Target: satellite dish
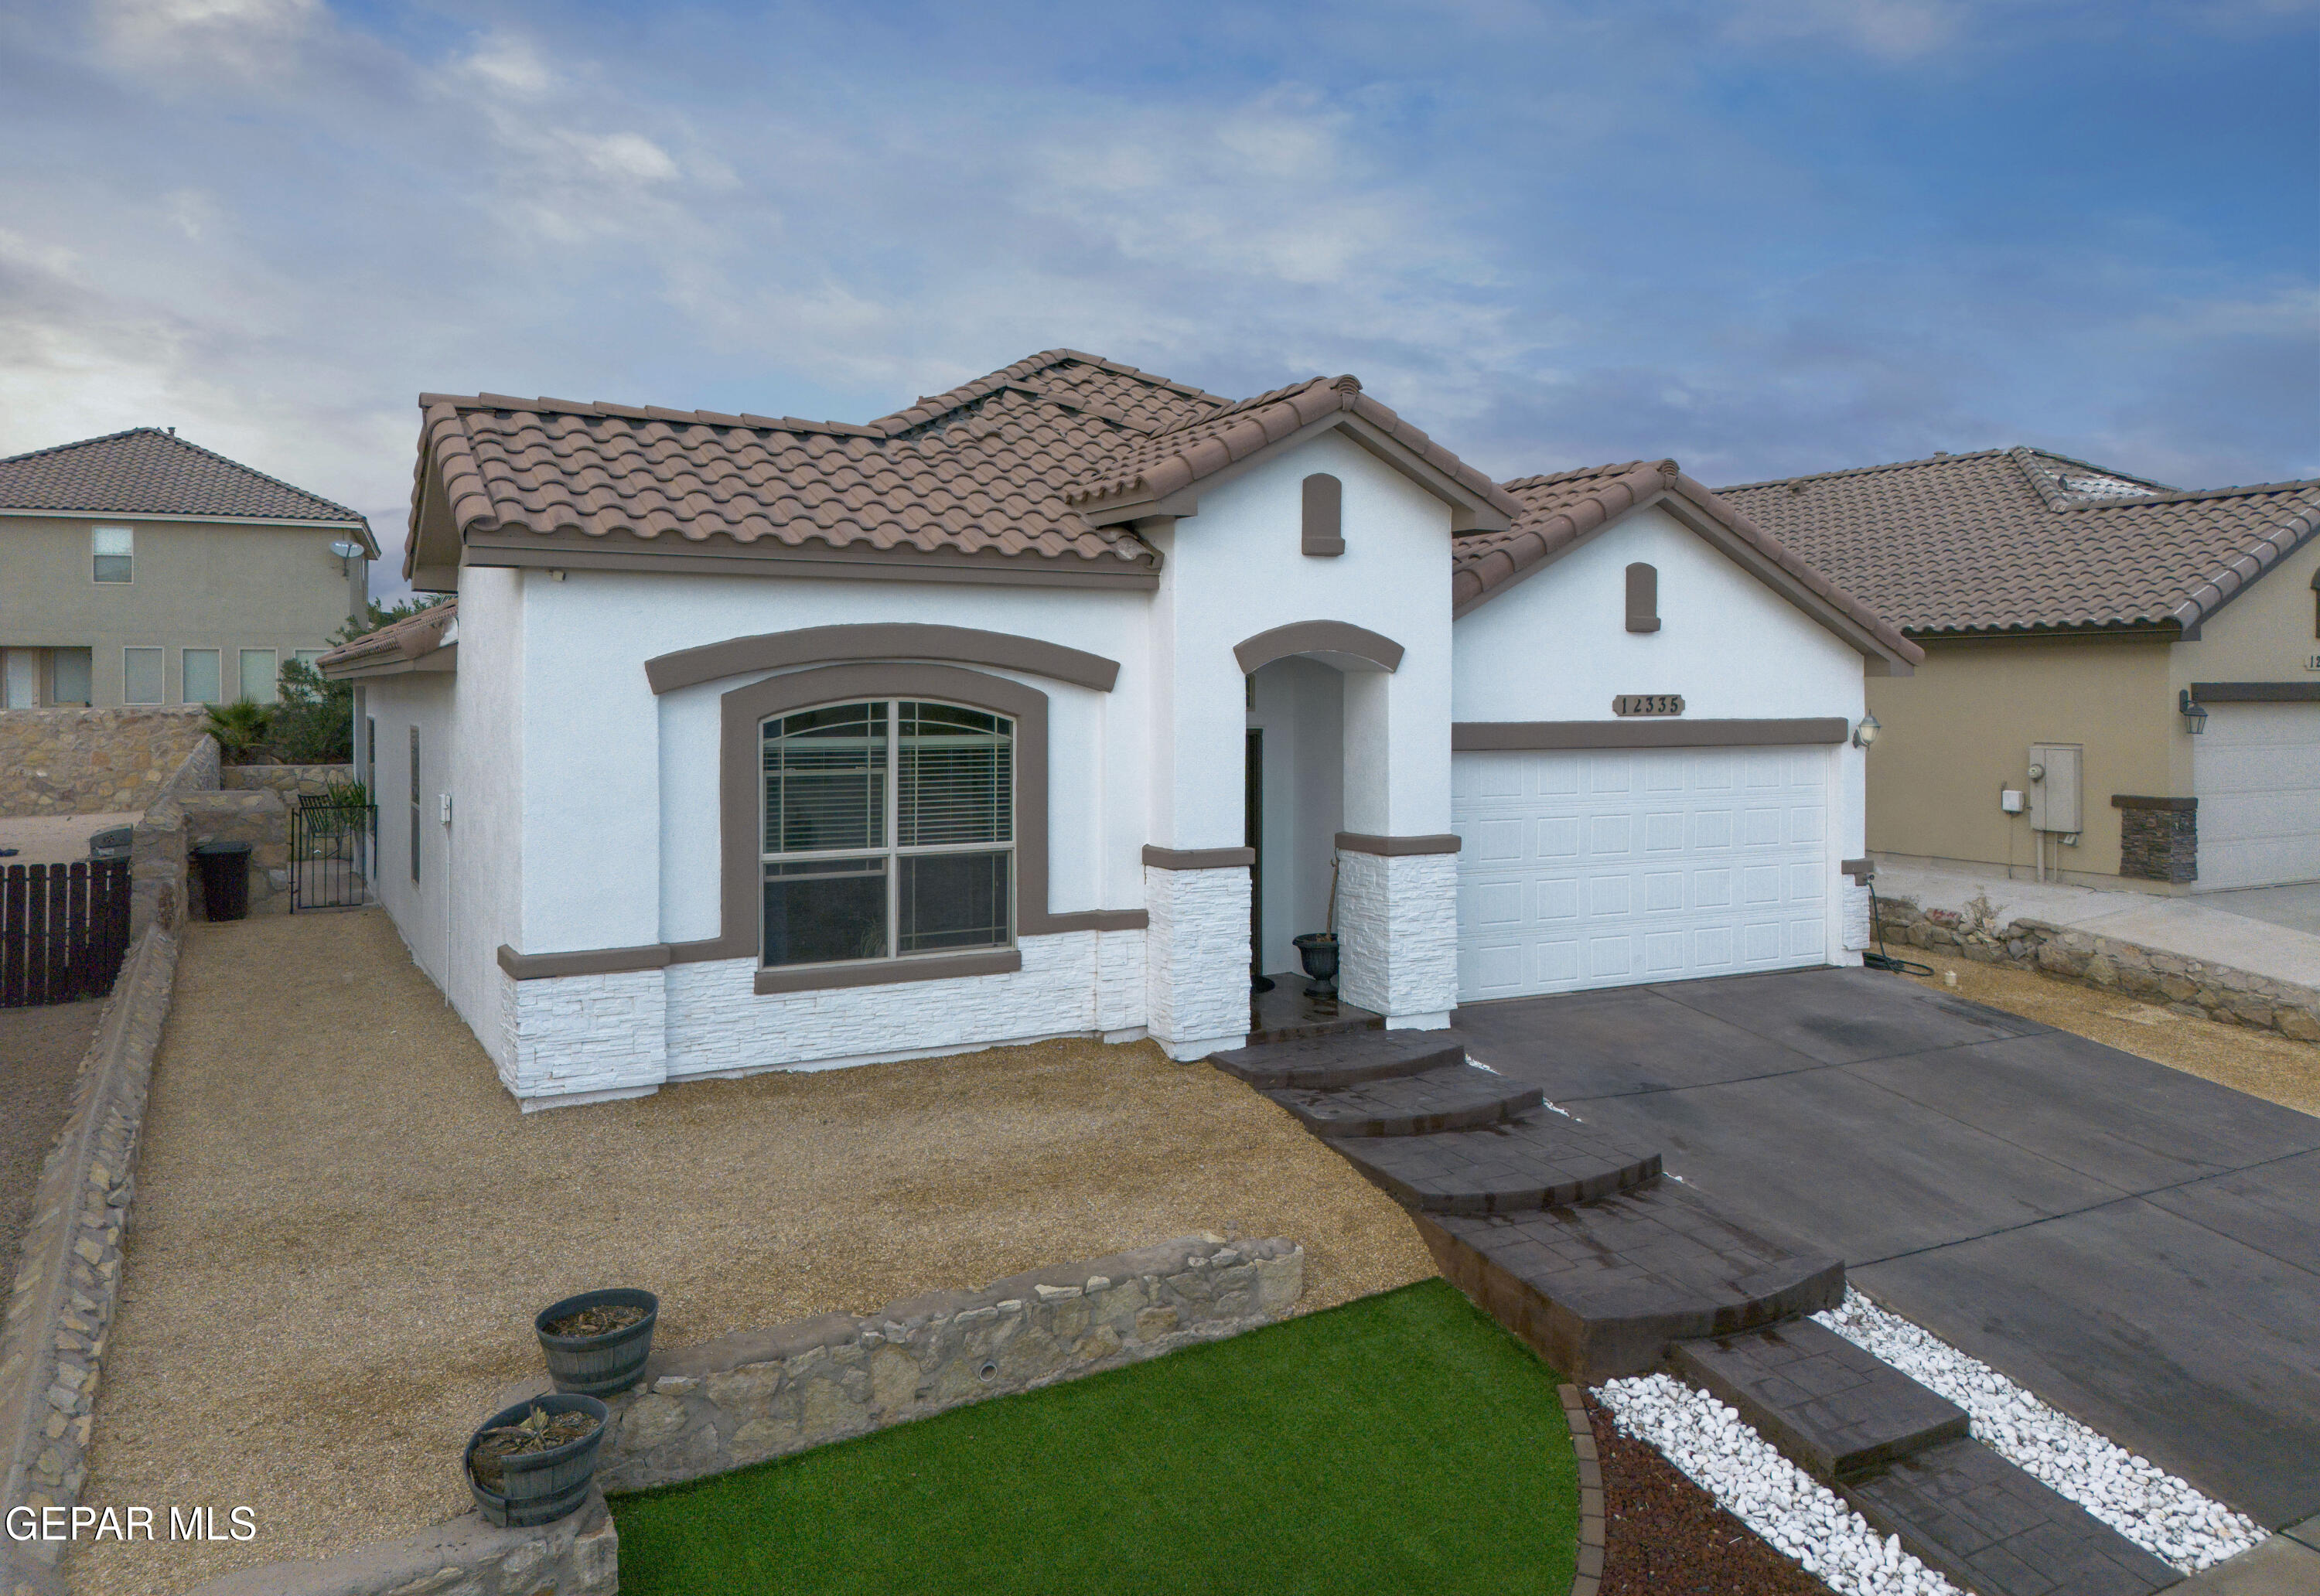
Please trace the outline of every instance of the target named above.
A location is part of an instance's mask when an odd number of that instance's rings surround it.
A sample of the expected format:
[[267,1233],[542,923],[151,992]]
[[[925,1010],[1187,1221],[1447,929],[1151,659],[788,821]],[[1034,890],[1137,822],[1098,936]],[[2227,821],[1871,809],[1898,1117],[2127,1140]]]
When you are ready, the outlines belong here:
[[350,540],[342,540],[333,543],[331,547],[331,551],[343,559],[349,559],[362,555],[365,551],[361,545]]

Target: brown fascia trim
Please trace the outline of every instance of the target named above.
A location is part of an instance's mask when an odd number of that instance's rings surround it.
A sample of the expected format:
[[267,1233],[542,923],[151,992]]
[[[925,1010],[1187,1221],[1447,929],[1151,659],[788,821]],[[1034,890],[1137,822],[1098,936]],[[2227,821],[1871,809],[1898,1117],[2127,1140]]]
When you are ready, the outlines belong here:
[[1875,875],[1874,860],[1866,857],[1843,860],[1840,866],[1840,874],[1853,880],[1858,884],[1866,884]]
[[1172,849],[1146,844],[1142,850],[1142,863],[1148,868],[1174,871],[1184,871],[1249,867],[1255,862],[1255,849],[1250,847],[1186,850]]
[[723,538],[701,545],[680,540],[643,540],[626,533],[587,534],[518,532],[508,535],[470,532],[466,539],[460,564],[479,567],[752,576],[1153,591],[1159,585],[1156,568],[1142,562],[1058,560],[1041,557],[929,554],[920,550],[883,550],[867,544],[836,549],[786,545],[768,540],[744,545]]
[[1121,666],[1115,660],[1034,638],[947,625],[911,623],[863,623],[814,627],[732,639],[658,656],[646,662],[647,677],[655,694],[745,673],[811,665],[876,660],[929,660],[1021,672],[1106,693],[1113,690]]
[[2320,681],[2272,681],[2269,682],[2193,682],[2189,689],[2193,702],[2202,703],[2284,703],[2320,701]]
[[1335,846],[1339,851],[1386,857],[1455,854],[1462,848],[1462,839],[1455,834],[1389,836],[1339,831],[1335,835]]
[[2196,812],[2198,802],[2196,797],[2170,797],[2134,795],[2113,793],[2110,800],[2112,806],[2120,810],[2157,811],[2184,812]]
[[[1489,602],[1639,511],[1657,505],[1864,656],[1869,676],[1908,676],[1924,658],[1919,646],[1824,577],[1726,501],[1681,472],[1673,459],[1640,466],[1547,520],[1522,557],[1502,547],[1454,574],[1454,621]],[[1625,506],[1615,510],[1607,499],[1615,488],[1628,495]]]
[[504,943],[496,949],[498,966],[513,979],[523,980],[650,970],[666,967],[671,961],[671,948],[667,944],[558,953],[521,954]]
[[1405,654],[1403,647],[1389,638],[1349,623],[1328,621],[1311,621],[1276,627],[1246,639],[1234,648],[1235,656],[1245,676],[1279,659],[1301,655],[1334,655],[1358,660],[1389,674],[1396,671]]
[[391,657],[385,660],[363,659],[317,670],[327,679],[334,681],[358,681],[410,674],[449,674],[457,672],[458,644],[439,647],[412,658]]
[[1742,746],[1834,745],[1847,741],[1851,723],[1843,717],[1798,719],[1639,720],[1514,722],[1510,721],[1455,722],[1452,729],[1454,751],[1511,751]]
[[754,992],[762,995],[892,984],[908,982],[989,975],[1019,972],[1022,964],[1020,949],[1008,948],[958,954],[919,956],[843,965],[761,967],[754,975]]
[[1143,490],[1073,505],[1091,526],[1114,525],[1161,515],[1188,518],[1198,514],[1201,497],[1273,458],[1332,431],[1343,431],[1352,441],[1451,507],[1452,531],[1504,531],[1511,522],[1506,509],[1433,465],[1406,442],[1353,411],[1336,410],[1223,467],[1160,494]]

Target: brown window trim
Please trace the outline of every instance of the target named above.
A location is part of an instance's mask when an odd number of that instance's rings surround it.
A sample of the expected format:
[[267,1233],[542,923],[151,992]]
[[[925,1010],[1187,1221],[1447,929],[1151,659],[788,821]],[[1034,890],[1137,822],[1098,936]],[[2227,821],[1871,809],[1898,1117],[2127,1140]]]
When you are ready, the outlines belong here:
[[2301,702],[2320,700],[2320,681],[2246,681],[2239,682],[2193,682],[2189,689],[2194,703],[2211,703],[2277,702]]
[[757,968],[754,977],[754,991],[760,995],[888,984],[916,981],[978,976],[1020,971],[1022,963],[1020,949],[1010,948],[959,953],[914,956],[845,964]]
[[812,627],[737,638],[658,656],[646,662],[647,677],[655,694],[748,672],[852,662],[920,659],[1019,671],[1107,693],[1114,689],[1120,667],[1118,661],[1038,639],[947,625],[914,623],[865,623]]
[[1245,676],[1279,659],[1307,654],[1328,654],[1350,657],[1388,673],[1396,671],[1405,654],[1403,647],[1388,637],[1349,623],[1332,621],[1308,621],[1273,628],[1248,638],[1235,647],[1235,656]]
[[1842,717],[1792,719],[1765,719],[1455,722],[1453,726],[1453,751],[1510,751],[1728,746],[1828,745],[1846,742],[1852,724]]
[[1304,476],[1301,486],[1301,551],[1305,556],[1324,558],[1342,556],[1346,549],[1343,535],[1342,482],[1332,474],[1318,473]]
[[1335,835],[1335,846],[1340,851],[1390,857],[1459,853],[1463,839],[1455,834],[1400,835],[1364,834],[1340,831]]

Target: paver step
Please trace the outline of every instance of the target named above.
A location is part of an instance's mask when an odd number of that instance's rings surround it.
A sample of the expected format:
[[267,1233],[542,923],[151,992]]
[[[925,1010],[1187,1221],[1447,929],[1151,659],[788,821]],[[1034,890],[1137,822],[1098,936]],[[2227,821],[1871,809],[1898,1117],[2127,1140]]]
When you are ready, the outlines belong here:
[[1756,1431],[1799,1466],[1828,1483],[1862,1477],[1912,1453],[1967,1437],[1970,1419],[1962,1409],[1829,1329],[1807,1319],[1739,1335],[1679,1342],[1668,1350],[1676,1374],[1736,1410]]
[[1342,1154],[1396,1200],[1418,1211],[1454,1214],[1510,1212],[1589,1202],[1645,1183],[1661,1174],[1661,1155],[1642,1151],[1596,1128],[1543,1109],[1511,1121],[1446,1133],[1406,1137],[1349,1138],[1335,1144]]
[[1286,1088],[1320,1089],[1345,1086],[1464,1063],[1464,1044],[1447,1030],[1353,1030],[1228,1050],[1210,1056],[1212,1065],[1261,1090]]
[[1873,1528],[1899,1538],[1904,1547],[1954,1582],[1985,1596],[2143,1596],[2179,1583],[2183,1575],[1976,1440],[1958,1440],[1917,1453],[1867,1478],[1841,1484],[1840,1492]]
[[1840,1259],[1721,1218],[1684,1187],[1660,1181],[1590,1202],[1517,1214],[1482,1216],[1419,1213],[1414,1219],[1442,1274],[1573,1381],[1585,1385],[1658,1369],[1669,1341],[1734,1334],[1833,1307],[1842,1299],[1844,1274]]
[[1279,1088],[1265,1093],[1319,1134],[1330,1138],[1418,1137],[1496,1124],[1539,1108],[1544,1101],[1541,1088],[1508,1080],[1491,1072],[1463,1063],[1415,1075],[1392,1076],[1328,1089]]

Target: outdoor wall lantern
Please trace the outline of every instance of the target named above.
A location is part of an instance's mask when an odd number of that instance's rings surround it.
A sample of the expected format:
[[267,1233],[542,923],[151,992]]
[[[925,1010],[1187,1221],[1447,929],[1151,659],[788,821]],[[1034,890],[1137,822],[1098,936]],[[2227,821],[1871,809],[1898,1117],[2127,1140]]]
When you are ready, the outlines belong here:
[[1854,730],[1851,739],[1853,745],[1865,750],[1871,747],[1882,729],[1873,714],[1866,714]]
[[2198,735],[2204,732],[2209,712],[2192,698],[2189,689],[2186,687],[2180,692],[2179,710],[2185,721],[2189,732],[2192,735]]

